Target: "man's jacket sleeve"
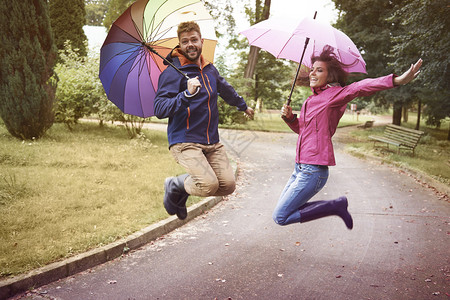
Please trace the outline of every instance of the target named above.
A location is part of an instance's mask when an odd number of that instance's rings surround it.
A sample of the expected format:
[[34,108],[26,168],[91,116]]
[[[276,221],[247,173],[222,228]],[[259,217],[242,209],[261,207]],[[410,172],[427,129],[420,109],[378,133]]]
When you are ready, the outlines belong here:
[[218,72],[216,71],[217,72],[218,88],[218,93],[220,97],[224,99],[224,101],[233,106],[237,107],[239,111],[244,111],[248,109],[247,105],[244,100],[235,90],[224,78],[220,76]]
[[171,117],[177,112],[181,109],[183,109],[189,106],[188,100],[184,94],[184,90],[180,91],[181,82],[183,78],[178,73],[172,72],[171,68],[167,68],[159,77],[158,88],[154,102],[154,112],[156,117],[160,119]]

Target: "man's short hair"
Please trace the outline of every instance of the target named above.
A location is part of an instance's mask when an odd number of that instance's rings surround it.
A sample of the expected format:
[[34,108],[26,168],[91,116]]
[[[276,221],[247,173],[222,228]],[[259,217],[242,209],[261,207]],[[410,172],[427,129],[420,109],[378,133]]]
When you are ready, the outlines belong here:
[[178,38],[180,38],[180,36],[182,33],[194,31],[198,32],[201,38],[201,33],[199,25],[196,22],[192,21],[187,21],[189,22],[184,22],[179,24],[177,32]]

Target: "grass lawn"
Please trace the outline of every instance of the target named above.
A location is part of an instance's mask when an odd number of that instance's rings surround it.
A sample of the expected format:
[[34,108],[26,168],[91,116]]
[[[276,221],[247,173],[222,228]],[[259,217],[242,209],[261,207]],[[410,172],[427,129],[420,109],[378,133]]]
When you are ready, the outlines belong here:
[[[47,133],[45,137],[33,142],[22,142],[10,136],[2,124],[0,128],[0,278],[19,274],[44,265],[111,242],[128,235],[158,221],[168,217],[162,204],[164,178],[185,172],[175,161],[168,150],[167,138],[164,132],[144,131],[146,138],[129,139],[125,129],[114,126],[99,127],[95,122],[78,124],[71,133],[62,124],[55,124]],[[200,200],[196,197],[190,197],[190,202]]]
[[[415,150],[415,154],[413,157],[410,151],[401,151],[399,155],[395,146],[390,145],[391,152],[378,146],[385,146],[380,142],[375,149],[372,141],[368,139],[368,135],[382,135],[384,130],[385,126],[379,126],[364,130],[356,129],[351,133],[352,140],[346,144],[346,150],[356,156],[363,154],[367,154],[381,158],[388,162],[401,167],[404,167],[422,172],[445,184],[450,185],[450,141],[447,141],[447,137],[450,120],[446,120],[439,129],[428,127],[423,123],[421,123],[420,130],[425,132]],[[415,117],[410,117],[410,122],[406,123],[402,123],[402,126],[414,129],[415,125]]]
[[[220,125],[221,128],[239,129],[246,130],[264,131],[287,132],[292,132],[292,131],[281,118],[279,111],[265,111],[267,112],[257,113],[256,112],[254,120],[249,120],[246,124],[224,125]],[[371,118],[367,116],[360,116],[357,119],[356,115],[349,113],[350,114],[345,113],[339,123],[338,127],[360,124],[368,120],[371,120]]]

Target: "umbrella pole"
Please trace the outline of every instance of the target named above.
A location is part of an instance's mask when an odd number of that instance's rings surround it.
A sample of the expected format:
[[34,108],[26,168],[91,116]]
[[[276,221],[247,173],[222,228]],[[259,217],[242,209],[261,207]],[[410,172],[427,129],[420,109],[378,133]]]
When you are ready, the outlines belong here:
[[141,43],[145,46],[146,46],[149,51],[155,54],[165,61],[167,64],[174,68],[174,69],[188,80],[190,79],[187,75],[177,68],[174,64],[169,61],[164,57],[161,55],[150,46],[144,43]]
[[286,105],[290,105],[291,99],[292,94],[295,87],[296,81],[298,77],[301,66],[301,62],[303,61],[304,54],[305,52],[310,39],[311,38],[306,38],[305,43],[305,45],[302,54],[301,59],[299,65],[297,69],[296,75],[294,79],[288,99],[286,103]]
[[[301,66],[306,49],[310,39],[308,36],[305,41],[304,49],[303,50],[299,64],[294,81],[292,85],[290,93],[287,101],[286,104],[287,105],[289,106],[291,101],[291,97],[295,86],[296,81],[298,77]],[[313,19],[316,19],[317,13],[317,11],[316,11]]]

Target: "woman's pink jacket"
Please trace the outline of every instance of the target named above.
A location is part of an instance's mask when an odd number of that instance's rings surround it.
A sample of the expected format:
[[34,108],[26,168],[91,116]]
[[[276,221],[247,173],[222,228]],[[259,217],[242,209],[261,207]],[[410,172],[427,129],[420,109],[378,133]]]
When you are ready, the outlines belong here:
[[356,97],[369,96],[376,92],[388,89],[393,88],[393,74],[387,76],[371,79],[365,79],[348,85],[344,87],[328,85],[319,89],[313,89],[313,93],[303,104],[299,116],[295,115],[293,119],[286,122],[293,131],[299,134],[297,145],[296,163],[333,166],[336,164],[335,161],[332,139],[338,124],[345,111],[347,104]]

